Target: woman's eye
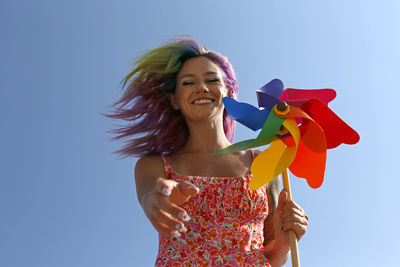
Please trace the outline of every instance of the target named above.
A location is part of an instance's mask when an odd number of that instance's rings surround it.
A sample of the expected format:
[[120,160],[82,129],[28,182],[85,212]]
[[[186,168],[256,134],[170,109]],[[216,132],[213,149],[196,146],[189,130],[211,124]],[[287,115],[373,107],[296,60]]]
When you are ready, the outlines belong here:
[[212,79],[206,81],[208,82],[220,82],[220,79],[216,78]]
[[183,84],[182,85],[186,86],[187,85],[192,85],[195,83],[190,81],[185,81],[181,83]]

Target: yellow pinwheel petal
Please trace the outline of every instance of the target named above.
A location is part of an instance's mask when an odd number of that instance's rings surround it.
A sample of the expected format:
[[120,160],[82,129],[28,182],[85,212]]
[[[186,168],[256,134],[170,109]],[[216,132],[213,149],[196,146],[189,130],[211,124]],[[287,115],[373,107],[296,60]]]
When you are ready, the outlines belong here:
[[270,182],[281,173],[285,169],[290,165],[294,158],[296,150],[295,147],[287,148],[285,144],[279,139],[275,139],[267,149],[259,154],[254,160],[251,166],[251,170],[253,177],[249,184],[249,189],[256,189]]
[[280,139],[276,139],[272,141],[270,146],[264,151],[259,154],[254,160],[251,166],[251,171],[253,175],[253,179],[250,181],[249,186],[250,189],[256,189],[268,183],[280,174],[292,163],[295,157],[297,148],[299,141],[300,136],[300,132],[296,123],[295,119],[288,119],[283,122],[283,124],[288,130],[292,135],[295,141],[296,146],[291,147],[287,147]]
[[284,127],[288,130],[294,139],[296,146],[296,151],[299,144],[300,136],[301,136],[299,128],[296,123],[295,119],[286,119],[283,123]]

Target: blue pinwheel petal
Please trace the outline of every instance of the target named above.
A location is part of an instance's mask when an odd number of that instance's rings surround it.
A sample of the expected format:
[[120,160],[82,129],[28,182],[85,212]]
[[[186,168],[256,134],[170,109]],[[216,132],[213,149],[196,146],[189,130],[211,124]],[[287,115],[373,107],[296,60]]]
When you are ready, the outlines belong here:
[[259,107],[261,107],[265,108],[265,109],[270,111],[274,106],[275,105],[280,101],[279,99],[269,95],[257,92],[257,97],[259,105]]
[[258,90],[257,91],[267,94],[276,98],[278,98],[282,93],[284,89],[284,86],[282,81],[278,79],[273,79],[268,83]]
[[237,121],[254,131],[261,129],[263,126],[268,117],[269,113],[270,112],[266,109],[262,109],[264,110],[258,110],[254,112],[250,113],[243,117],[239,119],[237,119]]
[[247,103],[239,102],[234,99],[230,97],[223,97],[223,101],[226,110],[231,117],[242,124],[251,129],[255,131],[262,128],[265,122],[268,117],[269,111],[265,109],[261,110]]
[[263,107],[269,110],[271,110],[273,106],[279,102],[279,97],[282,93],[284,88],[284,86],[281,80],[277,79],[274,79],[268,83],[258,90],[257,91],[257,96],[259,107]]

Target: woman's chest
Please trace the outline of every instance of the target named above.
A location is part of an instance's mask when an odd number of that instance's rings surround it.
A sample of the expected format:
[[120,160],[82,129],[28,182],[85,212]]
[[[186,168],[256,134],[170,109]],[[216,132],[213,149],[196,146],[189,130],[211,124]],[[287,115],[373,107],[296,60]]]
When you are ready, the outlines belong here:
[[206,177],[184,176],[177,177],[179,182],[184,181],[194,184],[199,188],[199,194],[195,197],[190,198],[184,205],[184,207],[191,217],[198,219],[197,223],[202,222],[208,222],[214,224],[238,222],[244,223],[263,222],[268,214],[268,200],[266,192],[266,185],[255,190],[248,189],[248,184],[252,177],[251,174],[243,177]]
[[193,176],[218,177],[238,177],[248,175],[250,172],[250,168],[252,159],[247,157],[245,155],[241,156],[229,155],[224,155],[222,158],[220,155],[210,156],[195,156],[185,155],[178,158],[169,160],[170,163],[173,167],[180,175]]

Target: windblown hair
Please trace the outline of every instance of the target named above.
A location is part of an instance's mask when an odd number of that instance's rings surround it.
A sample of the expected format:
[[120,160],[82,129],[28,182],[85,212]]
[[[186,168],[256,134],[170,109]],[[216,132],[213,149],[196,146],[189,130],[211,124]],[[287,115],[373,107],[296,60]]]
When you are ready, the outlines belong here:
[[[119,150],[115,152],[124,157],[132,156],[137,157],[154,154],[175,152],[181,149],[187,142],[189,135],[189,130],[183,117],[179,111],[173,109],[169,103],[168,94],[175,92],[177,75],[186,60],[196,57],[203,56],[213,61],[224,73],[224,81],[229,93],[233,98],[237,98],[238,86],[233,68],[227,58],[215,52],[209,51],[195,40],[189,37],[177,37],[155,49],[147,51],[137,58],[134,63],[134,69],[123,79],[124,94],[113,106],[113,114],[104,114],[109,118],[126,120],[130,125],[109,131],[117,135],[112,140],[125,139],[125,145]],[[228,140],[232,142],[235,130],[235,123],[224,110],[223,119],[224,132]]]

